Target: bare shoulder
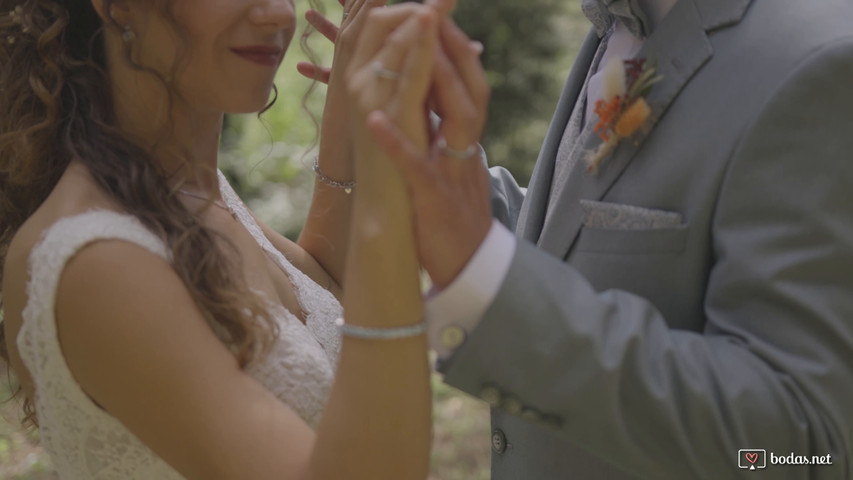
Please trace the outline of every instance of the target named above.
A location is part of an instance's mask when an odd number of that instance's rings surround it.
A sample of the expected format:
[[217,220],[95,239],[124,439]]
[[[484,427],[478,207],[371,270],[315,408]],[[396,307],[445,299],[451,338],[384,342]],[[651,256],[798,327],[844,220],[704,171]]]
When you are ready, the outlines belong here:
[[[108,238],[87,242],[69,258],[60,272],[53,312],[63,359],[76,383],[96,403],[186,478],[222,479],[245,478],[297,478],[281,472],[304,472],[313,442],[313,433],[294,411],[283,404],[261,384],[239,367],[237,360],[215,334],[184,283],[167,259],[143,246],[128,240]],[[12,348],[21,325],[21,313],[27,301],[28,260],[46,230],[65,217],[63,209],[55,204],[37,213],[19,230],[8,253],[3,289],[8,303],[6,327]],[[31,399],[34,385],[16,351],[10,350],[13,365]]]
[[[262,385],[240,368],[234,356],[214,333],[183,282],[167,261],[143,248],[123,241],[107,240],[88,245],[70,261],[62,275],[56,305],[56,320],[65,360],[75,379],[88,395],[187,478],[240,478],[246,472],[252,472],[251,478],[274,478],[282,472],[302,470],[313,441],[313,433],[296,414],[279,401]],[[279,448],[292,454],[281,456]],[[222,450],[233,454],[221,455]]]
[[114,202],[98,188],[85,169],[79,165],[72,163],[48,197],[36,211],[22,224],[13,237],[7,249],[3,264],[3,283],[2,287],[4,317],[3,322],[6,344],[12,368],[22,385],[27,396],[33,398],[32,383],[17,350],[17,338],[23,322],[22,313],[29,300],[27,292],[30,281],[30,259],[33,251],[49,230],[59,221],[92,210],[118,211]]
[[[3,283],[2,287],[4,306],[4,327],[6,344],[13,370],[21,382],[27,397],[33,398],[32,381],[24,365],[17,347],[17,339],[24,322],[24,310],[30,302],[46,301],[46,299],[31,298],[31,283],[41,280],[32,278],[33,255],[39,244],[44,241],[46,235],[57,223],[70,217],[62,216],[56,217],[44,211],[38,211],[26,221],[16,233],[8,247],[3,266]],[[73,272],[84,272],[71,274],[72,282],[84,283],[94,289],[108,289],[113,279],[108,276],[86,273],[95,270],[104,262],[135,268],[143,264],[150,265],[158,263],[165,265],[161,270],[160,275],[166,275],[170,268],[162,259],[140,246],[127,242],[112,240],[100,240],[81,248],[64,267],[60,265],[57,274],[64,280],[68,265],[74,265]]]
[[6,254],[4,269],[4,288],[7,280],[12,288],[26,283],[27,266],[31,252],[50,228],[61,220],[93,210],[113,211],[119,214],[120,210],[112,199],[99,189],[87,172],[82,166],[72,163],[63,175],[54,189],[41,205],[21,226],[12,238]]
[[[70,259],[61,274],[55,307],[55,318],[64,360],[76,382],[89,397],[187,478],[240,478],[241,472],[261,470],[254,478],[274,478],[272,473],[293,470],[307,460],[314,435],[295,413],[280,402],[265,388],[241,369],[233,355],[214,333],[183,282],[167,261],[144,247],[122,240],[108,239],[87,244]],[[274,460],[272,448],[291,447],[294,455]],[[256,448],[258,438],[271,448]],[[223,457],[222,450],[235,453]],[[251,465],[264,465],[262,470]]]
[[109,365],[117,366],[125,354],[141,359],[150,357],[152,352],[173,341],[175,330],[197,329],[202,338],[211,333],[208,340],[218,342],[198,311],[183,282],[167,261],[143,247],[123,240],[107,239],[88,244],[69,260],[60,276],[55,308],[58,332],[67,364],[77,380],[92,397],[99,398],[110,395],[110,384],[102,382],[101,376],[110,374],[105,367]]

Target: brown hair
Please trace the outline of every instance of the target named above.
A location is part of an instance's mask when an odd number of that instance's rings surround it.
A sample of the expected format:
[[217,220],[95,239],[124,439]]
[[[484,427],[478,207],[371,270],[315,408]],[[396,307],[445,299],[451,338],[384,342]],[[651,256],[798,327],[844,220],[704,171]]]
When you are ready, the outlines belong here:
[[[121,28],[114,21],[106,27],[88,0],[0,0],[0,114],[0,267],[4,262],[9,244],[14,234],[50,193],[72,159],[82,162],[100,187],[115,199],[124,210],[138,219],[165,242],[172,252],[174,268],[213,329],[243,367],[272,342],[277,330],[261,300],[250,291],[236,264],[229,262],[216,240],[232,249],[234,245],[207,228],[171,194],[166,174],[152,159],[151,152],[136,143],[118,127],[113,108],[106,68],[103,33],[104,28]],[[157,72],[132,62],[128,50],[127,60],[136,68],[154,74],[168,89],[170,102],[179,97],[172,86]],[[168,0],[149,0],[158,5],[162,14],[177,27]],[[24,424],[36,425],[33,402],[26,399]],[[5,337],[0,323],[0,356],[8,362]],[[184,48],[173,68],[173,73],[179,70],[181,57],[185,58],[188,49]],[[106,12],[114,0],[104,0]]]

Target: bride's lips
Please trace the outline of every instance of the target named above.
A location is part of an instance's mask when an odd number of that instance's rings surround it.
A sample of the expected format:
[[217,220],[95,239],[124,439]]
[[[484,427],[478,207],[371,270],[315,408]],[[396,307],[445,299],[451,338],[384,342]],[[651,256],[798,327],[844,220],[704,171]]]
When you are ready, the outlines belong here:
[[232,52],[247,60],[260,65],[268,67],[275,67],[280,63],[282,51],[281,47],[266,45],[254,45],[250,46],[231,48]]

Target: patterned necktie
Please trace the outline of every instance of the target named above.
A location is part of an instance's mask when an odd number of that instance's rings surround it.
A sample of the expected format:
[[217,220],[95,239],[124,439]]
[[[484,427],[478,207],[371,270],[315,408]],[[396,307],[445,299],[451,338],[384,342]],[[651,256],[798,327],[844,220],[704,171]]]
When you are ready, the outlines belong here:
[[649,20],[636,0],[582,0],[582,9],[587,18],[592,22],[599,36],[603,36],[613,24],[617,17],[628,29],[632,35],[644,40],[650,32]]

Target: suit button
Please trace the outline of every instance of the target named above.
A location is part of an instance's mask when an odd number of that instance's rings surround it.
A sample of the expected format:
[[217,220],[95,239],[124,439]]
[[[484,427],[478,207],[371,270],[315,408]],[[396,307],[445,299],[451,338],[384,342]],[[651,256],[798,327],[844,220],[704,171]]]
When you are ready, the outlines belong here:
[[501,403],[502,399],[502,395],[500,391],[496,387],[492,386],[487,386],[481,390],[480,394],[480,398],[488,404],[491,408],[497,408]]
[[448,326],[441,331],[440,340],[443,346],[450,349],[457,349],[466,341],[466,333],[464,329],[458,326]]
[[500,429],[496,429],[492,434],[492,448],[495,453],[500,454],[504,453],[506,450],[507,444],[505,435]]

